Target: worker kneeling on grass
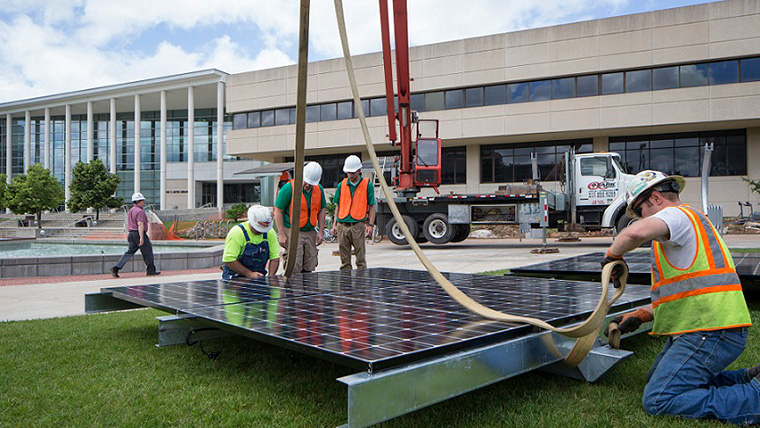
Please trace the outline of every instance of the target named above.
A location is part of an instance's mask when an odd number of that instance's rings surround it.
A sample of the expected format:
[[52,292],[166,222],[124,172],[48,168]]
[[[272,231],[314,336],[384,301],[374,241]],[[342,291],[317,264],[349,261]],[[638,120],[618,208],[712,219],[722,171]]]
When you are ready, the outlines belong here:
[[[747,329],[751,324],[750,317],[731,255],[722,239],[705,214],[680,202],[679,195],[684,186],[683,177],[669,176],[657,171],[642,171],[627,186],[627,216],[640,219],[623,230],[608,250],[601,266],[623,259],[622,255],[653,239],[651,305],[623,315],[615,320],[621,333],[633,332],[646,322],[653,321],[652,334],[668,338],[650,370],[642,401],[645,411],[653,415],[664,414],[693,418],[714,418],[739,425],[760,423],[760,365],[747,369],[723,370],[744,351],[747,338]],[[622,274],[622,265],[613,270],[613,279]]]
[[266,276],[268,271],[271,276],[275,275],[279,266],[279,247],[276,234],[273,228],[273,217],[270,209],[259,205],[249,207],[247,214],[248,220],[230,229],[225,240],[223,259],[224,266],[222,277],[227,280],[239,277],[258,278]]

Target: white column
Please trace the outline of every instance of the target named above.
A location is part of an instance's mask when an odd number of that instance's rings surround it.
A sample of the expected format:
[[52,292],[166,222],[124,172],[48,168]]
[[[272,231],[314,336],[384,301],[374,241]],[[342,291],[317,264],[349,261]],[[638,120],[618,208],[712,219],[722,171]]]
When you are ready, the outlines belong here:
[[86,142],[87,146],[86,159],[86,164],[92,161],[94,157],[93,134],[94,125],[93,122],[93,105],[92,101],[87,101],[87,137]]
[[51,168],[51,161],[52,157],[50,139],[52,130],[51,129],[51,119],[50,108],[45,108],[44,113],[44,153],[44,158],[43,162],[44,168],[49,169]]
[[188,163],[187,167],[188,177],[188,208],[191,209],[195,208],[195,193],[194,170],[194,87],[190,86],[188,89],[188,124],[187,137],[188,145]]
[[134,152],[134,193],[140,192],[141,164],[140,126],[141,122],[141,114],[140,95],[136,94],[134,100],[134,145],[135,143]]
[[109,158],[110,162],[110,173],[116,173],[116,161],[117,157],[116,148],[116,99],[111,97],[110,102],[109,127],[109,150],[110,154]]
[[24,152],[23,157],[24,167],[24,174],[28,170],[31,165],[31,112],[27,110],[25,113],[24,140]]
[[65,170],[64,181],[66,205],[68,210],[68,201],[70,198],[70,186],[72,177],[71,152],[71,105],[67,104],[65,107],[65,127],[64,131],[65,141],[64,160]]
[[166,179],[167,157],[167,128],[167,116],[166,91],[162,90],[160,93],[160,168],[160,205],[162,210],[167,209],[166,200]]
[[224,82],[218,82],[217,85],[217,204],[220,214],[223,210],[223,206],[224,202],[223,197],[224,176],[223,165],[224,139],[223,141],[224,131],[224,95],[225,87]]
[[6,115],[6,182],[10,184],[12,180],[12,116],[9,112]]

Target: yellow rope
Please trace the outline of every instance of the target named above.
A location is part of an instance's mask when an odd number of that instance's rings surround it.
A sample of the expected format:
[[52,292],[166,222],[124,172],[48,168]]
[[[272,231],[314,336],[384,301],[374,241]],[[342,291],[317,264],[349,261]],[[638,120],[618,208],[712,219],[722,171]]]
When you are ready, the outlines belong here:
[[602,273],[602,293],[596,308],[586,321],[578,325],[565,328],[557,328],[540,319],[507,314],[488,308],[469,297],[444,277],[425,255],[411,234],[396,205],[391,191],[383,175],[372,143],[358,91],[346,31],[342,0],[334,0],[336,14],[346,68],[354,102],[362,129],[366,146],[386,200],[390,207],[396,221],[405,236],[408,243],[418,258],[435,280],[451,297],[471,311],[484,317],[498,321],[525,323],[562,334],[572,338],[580,338],[565,359],[565,363],[573,367],[581,362],[593,346],[610,307],[624,293],[627,274],[627,269],[621,280],[621,286],[609,301],[607,299],[611,270],[618,262],[605,266]]

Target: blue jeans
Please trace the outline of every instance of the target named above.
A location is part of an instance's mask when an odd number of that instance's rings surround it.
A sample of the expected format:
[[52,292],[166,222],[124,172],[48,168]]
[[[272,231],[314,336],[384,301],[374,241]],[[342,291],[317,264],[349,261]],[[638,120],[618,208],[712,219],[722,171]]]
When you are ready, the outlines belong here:
[[745,369],[730,371],[723,370],[738,357],[744,349],[747,338],[747,328],[736,329],[689,333],[674,338],[670,337],[650,369],[642,400],[645,411],[653,415],[665,414],[690,418],[713,418],[740,425],[760,423],[760,381],[748,376]]

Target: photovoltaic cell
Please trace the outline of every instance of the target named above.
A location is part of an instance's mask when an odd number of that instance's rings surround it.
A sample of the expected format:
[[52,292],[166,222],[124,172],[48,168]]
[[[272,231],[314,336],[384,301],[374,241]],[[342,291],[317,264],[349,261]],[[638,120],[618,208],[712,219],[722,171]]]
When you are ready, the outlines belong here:
[[[103,288],[103,292],[120,299],[174,313],[194,315],[211,321],[229,331],[361,369],[377,370],[518,337],[536,331],[532,326],[491,321],[471,313],[448,296],[426,271],[375,268],[363,270],[320,272],[293,275],[290,279],[271,277],[254,280],[216,280]],[[574,322],[594,309],[601,293],[601,284],[532,278],[485,276],[473,274],[446,274],[451,281],[473,299],[494,309],[516,315],[531,316],[559,325]],[[650,302],[648,286],[631,286],[616,306],[616,311]]]
[[[547,277],[566,278],[571,277],[599,281],[601,276],[601,268],[600,263],[604,257],[604,253],[599,252],[563,259],[512,269],[510,273],[514,275],[537,275]],[[760,253],[742,252],[731,252],[738,275],[743,282],[751,282],[760,281]],[[649,284],[651,273],[651,252],[632,252],[624,256],[629,268],[629,281],[641,284]]]

